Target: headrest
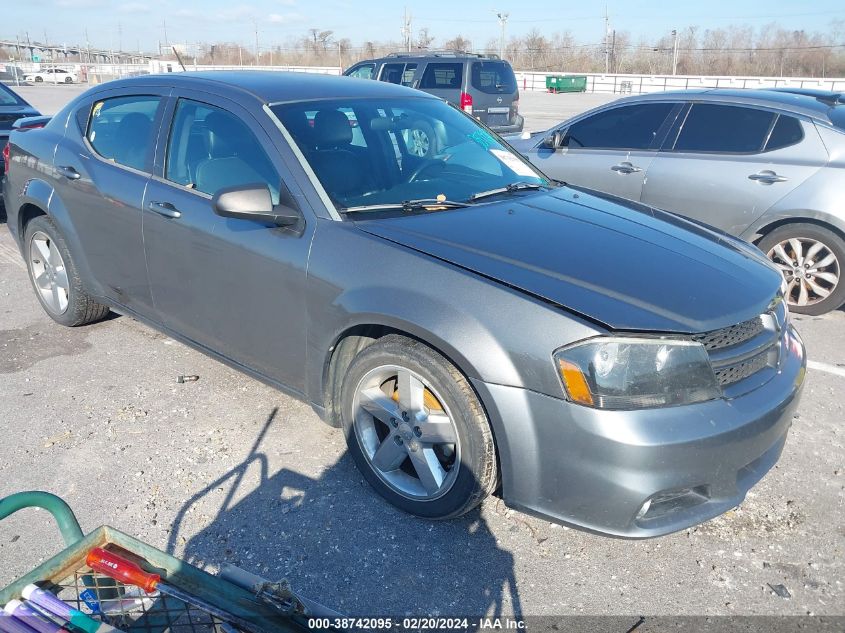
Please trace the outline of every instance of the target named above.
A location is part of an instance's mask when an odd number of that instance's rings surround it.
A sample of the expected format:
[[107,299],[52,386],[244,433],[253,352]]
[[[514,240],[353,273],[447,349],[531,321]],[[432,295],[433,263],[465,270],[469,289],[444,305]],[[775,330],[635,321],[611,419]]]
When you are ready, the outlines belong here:
[[322,149],[348,145],[351,143],[353,134],[349,119],[344,113],[337,110],[321,110],[316,113],[314,120],[314,131],[316,146]]

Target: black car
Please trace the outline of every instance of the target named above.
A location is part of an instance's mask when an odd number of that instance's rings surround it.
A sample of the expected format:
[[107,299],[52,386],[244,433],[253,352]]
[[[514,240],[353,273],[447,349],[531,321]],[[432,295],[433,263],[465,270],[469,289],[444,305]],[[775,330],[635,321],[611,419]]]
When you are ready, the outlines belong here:
[[384,58],[361,61],[344,71],[345,76],[376,80],[412,87],[442,98],[466,111],[498,133],[515,133],[523,130],[524,119],[518,112],[519,91],[516,78],[509,63],[495,55],[476,54],[457,51],[421,51],[404,53],[393,53]]
[[[39,116],[39,112],[17,94],[4,84],[0,82],[0,147],[2,151],[0,155],[0,182],[5,174],[6,145],[10,131],[17,120],[26,117]],[[0,197],[0,218],[5,217],[2,197]]]

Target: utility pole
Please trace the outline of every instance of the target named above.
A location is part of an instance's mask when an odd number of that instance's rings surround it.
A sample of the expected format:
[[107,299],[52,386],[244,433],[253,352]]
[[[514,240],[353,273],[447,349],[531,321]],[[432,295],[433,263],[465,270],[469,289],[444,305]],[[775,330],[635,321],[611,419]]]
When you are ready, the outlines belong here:
[[613,28],[612,33],[611,41],[610,68],[614,74],[618,72],[618,65],[616,59],[615,50],[616,36],[616,32]]
[[118,51],[122,53],[122,25],[119,21],[118,26]]
[[405,41],[405,47],[408,52],[412,51],[411,50],[411,17],[406,5],[404,15],[403,26],[400,30],[402,34]]
[[163,19],[163,31],[165,47],[169,47],[169,42],[167,33],[166,20],[167,19]]
[[610,65],[609,60],[609,33],[610,31],[608,9],[607,11],[607,4],[605,7],[605,37],[604,41],[605,55],[605,74],[608,74]]
[[504,60],[505,36],[505,29],[509,14],[497,10],[493,10],[499,20],[500,28],[500,36],[499,57]]
[[673,46],[672,69],[672,74],[673,76],[677,74],[678,55],[679,49],[679,35],[676,29],[672,29],[672,34],[674,39]]
[[258,24],[257,20],[254,21],[255,35],[255,58],[254,65],[257,65],[259,60],[259,43],[258,28]]

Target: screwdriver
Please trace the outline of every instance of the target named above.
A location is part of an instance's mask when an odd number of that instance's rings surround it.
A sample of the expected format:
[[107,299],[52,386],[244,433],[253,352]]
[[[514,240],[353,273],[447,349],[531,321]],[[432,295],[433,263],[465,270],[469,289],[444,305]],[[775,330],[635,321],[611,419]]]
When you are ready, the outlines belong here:
[[255,633],[266,633],[263,629],[248,620],[225,611],[203,600],[167,583],[161,582],[160,575],[143,571],[137,564],[107,550],[97,547],[89,552],[86,559],[86,564],[93,570],[125,584],[138,587],[149,594],[157,590],[161,593],[182,601],[210,614],[235,625],[244,631]]

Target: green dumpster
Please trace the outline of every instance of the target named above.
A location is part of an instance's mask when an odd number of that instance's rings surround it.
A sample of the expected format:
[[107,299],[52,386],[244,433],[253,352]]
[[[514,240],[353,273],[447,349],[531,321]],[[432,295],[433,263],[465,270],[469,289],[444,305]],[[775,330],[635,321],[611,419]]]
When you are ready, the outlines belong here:
[[561,92],[582,92],[586,91],[587,77],[583,76],[570,75],[566,76],[557,76],[551,75],[546,77],[546,87],[548,92],[556,93]]

